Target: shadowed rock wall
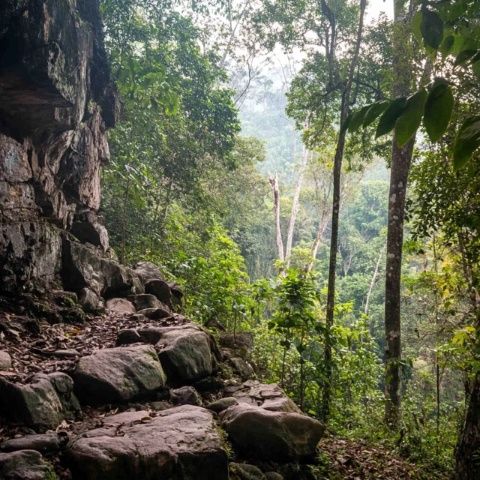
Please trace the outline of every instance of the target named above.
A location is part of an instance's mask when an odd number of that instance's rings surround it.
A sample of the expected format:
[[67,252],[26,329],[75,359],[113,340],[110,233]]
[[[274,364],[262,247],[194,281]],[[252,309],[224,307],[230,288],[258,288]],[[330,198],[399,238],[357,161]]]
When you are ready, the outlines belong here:
[[120,289],[128,290],[134,283],[130,273],[109,258],[108,235],[97,214],[100,204],[100,168],[110,159],[105,129],[113,126],[118,116],[119,104],[110,76],[104,46],[97,0],[1,0],[0,5],[0,280],[3,292],[17,293],[41,285],[58,284],[72,290],[89,288],[97,295],[103,295],[111,285],[106,285],[106,278],[116,274]]

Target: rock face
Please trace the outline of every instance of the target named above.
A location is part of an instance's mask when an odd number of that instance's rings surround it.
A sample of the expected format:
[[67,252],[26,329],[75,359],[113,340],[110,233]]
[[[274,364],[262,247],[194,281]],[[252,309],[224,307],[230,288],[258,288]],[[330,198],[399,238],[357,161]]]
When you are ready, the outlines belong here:
[[165,385],[165,375],[154,348],[148,345],[137,345],[137,346],[113,348],[100,350],[89,356],[81,357],[74,375],[75,385],[75,390],[82,401],[89,404],[105,404],[117,402],[125,402],[130,400],[148,397]]
[[3,292],[16,293],[22,289],[59,282],[69,276],[63,274],[74,244],[88,242],[97,256],[102,257],[108,248],[108,236],[97,213],[100,205],[100,168],[110,157],[105,133],[107,128],[113,126],[118,115],[119,104],[111,81],[103,43],[97,0],[34,0],[30,1],[4,0],[0,3],[0,280]]
[[87,432],[84,437],[73,442],[67,453],[74,480],[129,480],[133,479],[154,480],[162,478],[184,480],[228,480],[228,461],[221,439],[215,427],[211,413],[200,407],[185,405],[160,412],[153,418],[145,411],[121,414],[105,418],[104,427]]
[[274,460],[283,462],[287,460],[295,461],[313,459],[316,454],[316,447],[323,434],[324,429],[319,422],[307,416],[297,413],[275,412],[269,411],[262,408],[244,404],[230,407],[222,413],[222,424],[236,448],[243,453],[251,457],[266,460]]

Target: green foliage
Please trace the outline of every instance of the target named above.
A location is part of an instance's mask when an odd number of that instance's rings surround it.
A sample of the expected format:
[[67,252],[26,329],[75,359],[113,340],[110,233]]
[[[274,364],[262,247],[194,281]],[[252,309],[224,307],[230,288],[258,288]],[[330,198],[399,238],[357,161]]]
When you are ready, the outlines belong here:
[[454,103],[454,97],[450,86],[444,81],[439,80],[433,85],[428,95],[425,106],[424,121],[425,128],[432,142],[435,142],[439,140],[445,132],[449,124]]

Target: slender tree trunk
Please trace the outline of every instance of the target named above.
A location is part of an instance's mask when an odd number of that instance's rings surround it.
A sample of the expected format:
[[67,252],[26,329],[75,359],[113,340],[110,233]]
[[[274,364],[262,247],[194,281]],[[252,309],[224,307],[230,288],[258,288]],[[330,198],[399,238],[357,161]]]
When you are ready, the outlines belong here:
[[385,245],[380,252],[379,256],[378,256],[374,271],[369,287],[366,297],[364,311],[364,312],[367,316],[369,311],[369,306],[371,295],[377,281],[381,261],[385,254],[386,246],[387,245]]
[[290,260],[292,247],[296,220],[299,208],[299,203],[300,197],[305,171],[308,164],[309,156],[309,152],[306,146],[303,147],[302,161],[293,198],[290,218],[289,221],[287,234],[287,238],[285,250],[285,256],[286,268],[288,268],[290,264]]
[[[333,371],[332,358],[332,337],[331,332],[334,322],[335,288],[338,242],[339,218],[341,187],[341,174],[346,135],[346,131],[343,127],[349,113],[350,101],[353,78],[357,67],[359,55],[363,34],[364,17],[366,5],[366,0],[361,0],[356,43],[342,97],[340,117],[340,130],[337,143],[334,160],[333,177],[333,197],[331,231],[330,251],[326,316],[324,358],[325,380],[322,402],[322,410],[321,415],[324,422],[326,422],[330,414],[330,405],[332,385],[332,375]],[[332,33],[333,38],[336,33]]]
[[311,272],[314,266],[318,251],[318,249],[322,241],[328,222],[328,220],[326,212],[322,212],[317,229],[316,237],[312,246],[311,253],[311,258],[310,262],[307,266],[306,270],[308,273]]
[[274,212],[275,220],[276,236],[276,240],[278,259],[283,262],[285,259],[284,248],[281,229],[280,214],[281,213],[280,206],[280,197],[278,180],[278,176],[276,173],[275,176],[270,178],[270,183],[272,187],[274,202]]
[[[403,241],[403,232],[407,184],[415,139],[413,139],[400,149],[394,136],[392,144],[391,171],[389,195],[387,243],[385,302],[385,334],[386,338],[385,357],[385,420],[387,425],[394,430],[398,428],[400,417],[401,395],[401,272]],[[411,63],[408,48],[409,31],[407,30],[405,0],[394,0],[394,27],[392,43],[394,48],[393,69],[393,75],[394,79],[393,92],[394,97],[406,96],[410,93],[412,85]]]

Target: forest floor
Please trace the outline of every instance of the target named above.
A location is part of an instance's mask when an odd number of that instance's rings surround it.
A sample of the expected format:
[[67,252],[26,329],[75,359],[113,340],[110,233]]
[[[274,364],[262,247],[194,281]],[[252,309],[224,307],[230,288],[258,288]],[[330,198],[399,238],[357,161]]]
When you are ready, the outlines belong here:
[[448,480],[449,475],[437,472],[427,471],[396,454],[386,447],[379,444],[373,444],[363,440],[352,440],[332,436],[324,438],[320,443],[320,447],[325,465],[325,475],[331,480]]

